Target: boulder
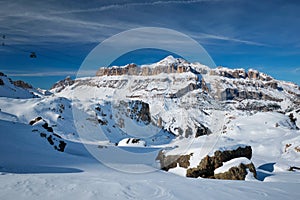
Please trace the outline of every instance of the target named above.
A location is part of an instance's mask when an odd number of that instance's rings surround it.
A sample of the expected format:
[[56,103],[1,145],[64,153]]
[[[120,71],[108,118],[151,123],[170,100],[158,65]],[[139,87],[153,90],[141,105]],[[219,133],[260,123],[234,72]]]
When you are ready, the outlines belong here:
[[227,171],[223,173],[214,174],[214,178],[218,179],[233,180],[245,180],[246,176],[248,173],[249,170],[252,174],[253,172],[253,176],[256,177],[256,171],[255,167],[252,162],[248,164],[240,163],[240,165],[238,166],[232,167]]
[[38,116],[40,117],[37,117],[29,122],[30,125],[33,125],[39,121],[42,120],[42,117]]
[[214,170],[223,165],[223,163],[235,158],[244,157],[248,158],[250,160],[252,156],[252,149],[249,145],[244,147],[238,147],[237,149],[233,150],[229,150],[221,151],[219,150],[214,153],[214,156],[208,156],[208,155],[202,159],[197,167],[193,168],[188,168],[186,176],[188,177],[199,178],[197,177],[208,178],[215,178],[214,175]]
[[197,126],[195,137],[197,138],[197,137],[205,135],[208,135],[212,133],[210,129],[207,127],[201,124],[198,125],[200,126]]

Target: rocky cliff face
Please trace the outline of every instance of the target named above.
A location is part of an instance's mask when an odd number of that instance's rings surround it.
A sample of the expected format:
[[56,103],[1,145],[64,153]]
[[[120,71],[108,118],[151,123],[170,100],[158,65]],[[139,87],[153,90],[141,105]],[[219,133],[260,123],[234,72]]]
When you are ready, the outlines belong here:
[[157,75],[163,73],[182,73],[191,71],[191,67],[189,66],[187,62],[181,59],[176,59],[175,58],[174,63],[168,64],[161,62],[156,65],[137,66],[136,64],[129,64],[121,67],[115,66],[106,68],[102,67],[96,72],[96,76],[116,76],[127,75],[146,76],[150,76]]
[[[211,70],[208,76],[202,80],[204,87],[208,84],[212,86],[209,88],[203,88],[208,92],[212,94],[217,98],[222,101],[231,100],[242,100],[247,99],[260,100],[264,100],[277,102],[281,102],[283,99],[278,96],[273,95],[267,90],[276,91],[280,91],[279,92],[284,90],[280,83],[280,82],[265,74],[251,69],[247,71],[243,69],[231,69],[223,68],[219,67],[219,68]],[[299,93],[295,94],[299,98]],[[217,78],[212,79],[211,76],[215,77]],[[296,85],[293,86],[297,87]]]
[[[216,100],[231,103],[235,108],[243,110],[258,110],[269,111],[276,110],[287,111],[292,107],[300,107],[300,87],[295,84],[282,81],[279,81],[268,75],[252,69],[247,71],[244,69],[230,69],[223,67],[219,67],[215,69],[211,69],[198,63],[190,63],[182,59],[176,59],[170,56],[165,59],[155,64],[139,66],[135,64],[130,64],[119,67],[117,66],[105,68],[100,68],[95,75],[107,80],[105,84],[97,87],[113,87],[116,85],[117,77],[124,75],[129,75],[133,77],[142,77],[137,80],[140,85],[139,89],[147,89],[148,83],[157,81],[157,79],[153,79],[152,77],[164,74],[169,74],[174,76],[174,81],[180,82],[187,81],[181,79],[182,75],[187,74],[192,74],[195,76],[188,76],[195,81],[194,82],[174,93],[170,93],[168,97],[177,98],[188,93],[190,91],[201,89],[201,92],[207,93]],[[159,81],[168,85],[168,79],[160,79]],[[116,79],[108,79],[104,77],[116,77]],[[123,82],[118,85],[127,84]],[[123,79],[118,82],[124,81]],[[285,103],[287,101],[290,103]],[[290,104],[290,106],[285,105]]]
[[219,68],[213,69],[209,72],[210,75],[214,75],[221,76],[229,78],[234,78],[239,79],[237,78],[245,79],[247,78],[256,80],[269,81],[273,80],[274,79],[270,76],[260,72],[256,70],[250,69],[247,71],[244,69],[230,69],[222,67],[217,67]]
[[18,81],[13,81],[13,84],[18,87],[20,87],[26,89],[32,89],[33,87],[29,84],[21,80],[16,80]]

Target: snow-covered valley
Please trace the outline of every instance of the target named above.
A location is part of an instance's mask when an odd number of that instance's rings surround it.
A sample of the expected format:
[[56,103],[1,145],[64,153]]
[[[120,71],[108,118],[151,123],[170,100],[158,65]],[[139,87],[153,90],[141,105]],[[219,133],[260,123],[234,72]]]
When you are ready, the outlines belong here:
[[35,89],[23,84],[15,83],[5,76],[1,74],[0,97],[0,199],[178,199],[299,199],[300,173],[300,88],[296,84],[276,80],[269,76],[254,70],[246,71],[242,69],[232,70],[222,67],[211,69],[198,63],[192,63],[169,56],[160,62],[143,66],[130,65],[100,69],[95,77],[88,77],[72,80],[68,78],[55,84],[50,91]]

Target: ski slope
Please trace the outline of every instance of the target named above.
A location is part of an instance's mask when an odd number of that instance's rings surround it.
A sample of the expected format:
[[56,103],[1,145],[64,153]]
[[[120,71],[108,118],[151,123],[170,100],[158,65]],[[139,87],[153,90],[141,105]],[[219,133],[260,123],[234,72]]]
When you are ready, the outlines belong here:
[[[0,120],[1,131],[0,134],[0,167],[0,199],[42,199],[46,200],[61,199],[171,199],[193,199],[197,197],[205,199],[285,199],[295,199],[299,198],[299,173],[287,174],[283,177],[287,180],[270,182],[250,181],[226,181],[202,179],[195,179],[178,176],[171,173],[158,170],[148,173],[137,174],[120,172],[107,167],[91,157],[82,145],[76,144],[64,153],[55,151],[47,145],[45,141],[30,131],[30,127],[24,124]],[[15,129],[10,129],[13,124]]]

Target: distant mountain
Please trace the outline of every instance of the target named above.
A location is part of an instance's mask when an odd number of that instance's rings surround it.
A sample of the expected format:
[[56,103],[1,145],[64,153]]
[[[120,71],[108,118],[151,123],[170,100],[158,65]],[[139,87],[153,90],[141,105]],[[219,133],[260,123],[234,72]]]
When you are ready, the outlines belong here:
[[[254,141],[260,143],[261,134],[274,128],[286,130],[297,130],[300,122],[294,119],[297,115],[299,119],[300,101],[300,87],[293,83],[277,80],[268,75],[252,69],[247,71],[243,69],[230,69],[223,67],[212,69],[199,63],[190,63],[183,59],[170,56],[154,64],[139,66],[133,63],[123,66],[102,67],[98,70],[95,77],[89,77],[72,80],[68,79],[60,82],[52,88],[52,92],[60,96],[71,97],[86,105],[91,104],[90,109],[97,108],[96,118],[105,134],[111,142],[124,146],[129,146],[142,144],[146,146],[161,145],[171,143],[178,148],[165,150],[158,157],[163,169],[171,171],[179,165],[179,172],[192,177],[214,176],[212,171],[210,175],[200,174],[198,165],[205,153],[212,153],[227,146],[244,147],[235,145],[241,142],[246,145],[251,145],[255,152],[258,147]],[[215,137],[215,141],[228,137],[232,139],[218,144],[210,143],[214,146],[199,154],[204,144],[204,139],[197,139],[205,136]],[[142,114],[148,116],[149,121],[136,120],[136,115]],[[136,132],[144,132],[148,130],[151,137],[147,138],[140,137]],[[261,128],[259,130],[255,129],[255,134],[248,138],[243,135],[253,131],[256,126]],[[237,123],[250,124],[246,129],[239,129]],[[278,143],[278,148],[282,149],[284,137],[273,143]],[[163,131],[153,135],[150,130],[155,130],[154,125]],[[143,123],[142,129],[136,125]],[[186,150],[190,144],[192,150]],[[272,140],[272,133],[267,140]],[[234,133],[240,136],[230,136]],[[90,101],[98,103],[93,105]],[[144,128],[145,123],[149,129]]]
[[[275,110],[285,112],[290,111],[300,106],[300,87],[294,83],[277,80],[268,75],[252,69],[247,71],[243,69],[230,69],[223,67],[212,69],[199,63],[191,63],[180,58],[177,59],[171,56],[169,56],[164,59],[154,64],[139,66],[135,64],[130,64],[123,66],[102,67],[96,73],[96,78],[72,80],[68,78],[55,84],[52,88],[52,92],[60,92],[63,88],[73,85],[72,88],[85,85],[99,87],[100,89],[106,87],[123,89],[128,86],[128,79],[132,80],[127,96],[144,97],[153,95],[156,89],[155,95],[167,96],[170,98],[177,98],[194,90],[200,95],[207,94],[211,98],[227,104],[233,104],[234,107],[241,110],[265,110]],[[159,84],[166,83],[167,89],[153,87],[155,81]],[[169,90],[171,86],[174,91]],[[164,76],[166,79],[159,79]]]
[[0,72],[0,97],[20,98],[24,99],[29,98],[38,98],[44,95],[48,95],[50,94],[49,92],[44,90],[38,89],[33,88],[31,85],[21,80],[14,81],[10,78],[7,77],[4,73]]

